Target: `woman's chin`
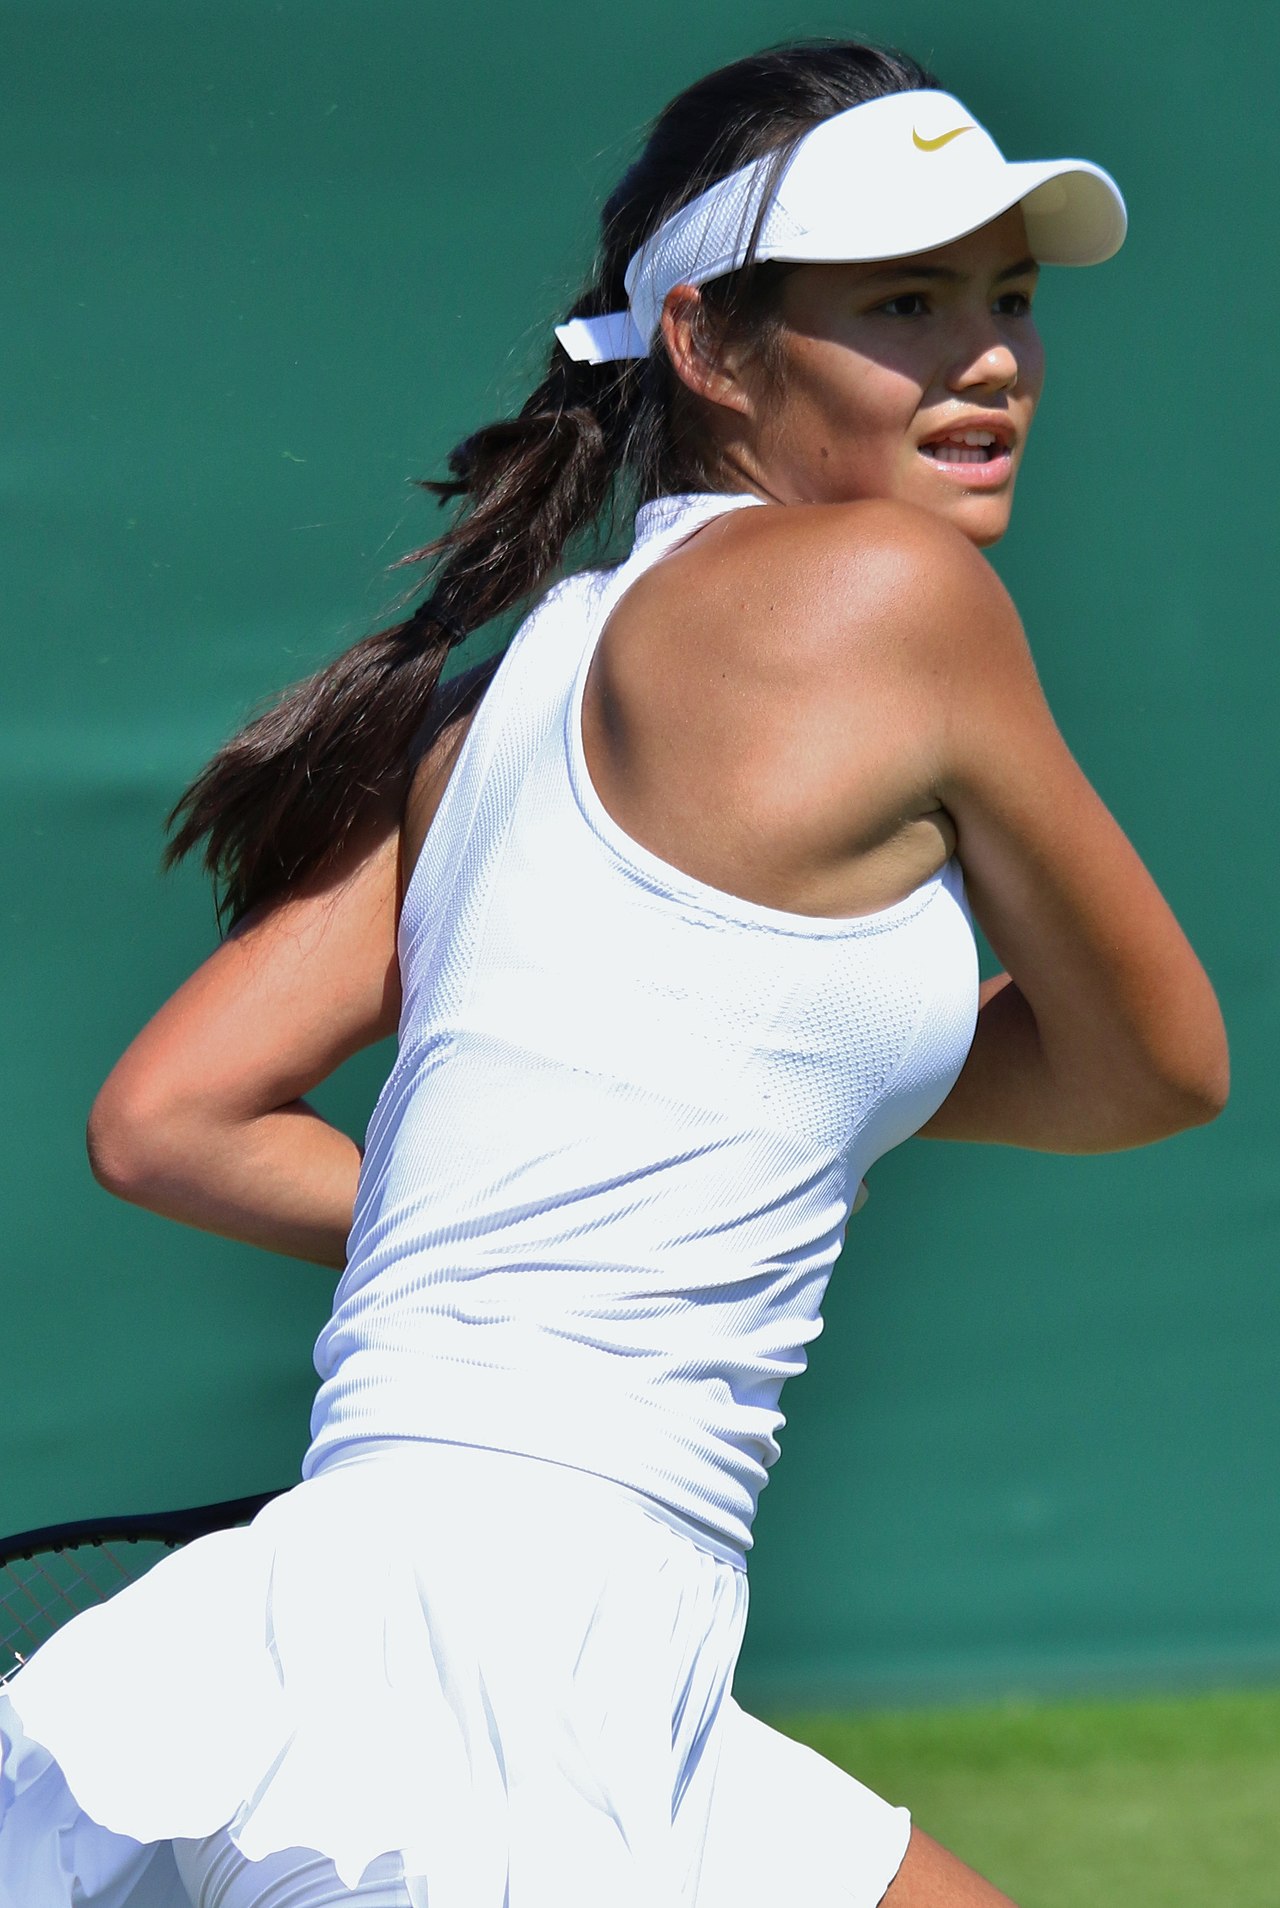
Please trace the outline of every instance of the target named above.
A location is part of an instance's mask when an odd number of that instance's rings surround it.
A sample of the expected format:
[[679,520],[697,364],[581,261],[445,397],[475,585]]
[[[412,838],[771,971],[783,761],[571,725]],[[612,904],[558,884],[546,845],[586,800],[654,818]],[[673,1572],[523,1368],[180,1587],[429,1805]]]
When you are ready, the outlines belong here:
[[984,496],[974,493],[954,499],[948,507],[940,507],[935,503],[932,507],[960,530],[979,548],[985,548],[999,541],[1009,527],[1012,505],[1012,497],[1007,493],[997,496]]
[[966,524],[960,526],[979,549],[988,547],[1001,540],[1008,527],[1010,514],[1006,509],[1001,520],[988,527],[972,527]]

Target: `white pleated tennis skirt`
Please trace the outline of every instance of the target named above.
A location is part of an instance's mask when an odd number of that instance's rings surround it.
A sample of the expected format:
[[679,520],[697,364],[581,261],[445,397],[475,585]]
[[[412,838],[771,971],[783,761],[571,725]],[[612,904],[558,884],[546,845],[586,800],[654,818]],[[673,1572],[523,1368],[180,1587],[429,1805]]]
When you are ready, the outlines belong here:
[[596,1476],[534,1458],[458,1445],[382,1441],[358,1445],[267,1506],[249,1526],[197,1538],[108,1602],[74,1618],[35,1654],[0,1695],[0,1908],[312,1908],[351,1900],[382,1908],[772,1908],[788,1896],[810,1908],[875,1908],[905,1853],[910,1819],[818,1755],[744,1714],[729,1693],[748,1608],[743,1558],[651,1500]]

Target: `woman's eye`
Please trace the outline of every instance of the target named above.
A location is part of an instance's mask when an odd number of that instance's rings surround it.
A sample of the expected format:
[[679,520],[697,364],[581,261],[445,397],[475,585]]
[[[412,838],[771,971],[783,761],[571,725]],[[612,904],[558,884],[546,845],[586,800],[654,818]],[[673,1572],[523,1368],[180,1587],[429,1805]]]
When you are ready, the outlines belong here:
[[[920,292],[901,293],[882,303],[876,309],[894,316],[905,317],[927,315],[929,308],[928,294]],[[1024,291],[1014,291],[997,296],[994,307],[1005,316],[1025,316],[1031,313],[1031,296]]]

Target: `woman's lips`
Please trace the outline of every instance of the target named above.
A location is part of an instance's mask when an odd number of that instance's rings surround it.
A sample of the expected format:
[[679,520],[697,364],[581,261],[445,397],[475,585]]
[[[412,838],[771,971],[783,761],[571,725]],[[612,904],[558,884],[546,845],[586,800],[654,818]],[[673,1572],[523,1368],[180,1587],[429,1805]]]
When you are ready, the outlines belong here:
[[997,443],[990,446],[990,454],[976,448],[936,442],[928,446],[920,446],[917,453],[943,479],[970,489],[993,489],[1008,481],[1013,469],[1012,449]]

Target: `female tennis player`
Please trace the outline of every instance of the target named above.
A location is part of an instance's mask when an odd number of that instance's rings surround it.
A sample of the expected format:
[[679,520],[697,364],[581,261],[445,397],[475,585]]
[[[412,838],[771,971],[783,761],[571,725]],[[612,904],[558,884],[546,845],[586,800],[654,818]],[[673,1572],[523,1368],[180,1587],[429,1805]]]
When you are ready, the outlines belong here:
[[[132,1043],[94,1104],[89,1146],[110,1189],[178,1220],[341,1269],[301,1482],[243,1527],[202,1537],[57,1633],[13,1680],[3,1706],[3,1908],[311,1908],[356,1900],[371,1908],[998,1908],[1004,1896],[856,1780],[745,1715],[732,1699],[752,1516],[776,1451],[781,1385],[800,1368],[864,1173],[909,1133],[1076,1153],[1141,1145],[1214,1116],[1226,1097],[1226,1041],[1211,986],[1155,885],[1070,756],[1043,700],[1016,612],[981,552],[1004,533],[1043,375],[1032,304],[1039,266],[1104,261],[1124,238],[1124,203],[1107,173],[1081,160],[1009,163],[965,106],[911,60],[854,43],[789,45],[714,73],[674,100],[605,209],[598,275],[557,331],[546,377],[517,416],[477,431],[450,458],[457,520],[431,547],[430,597],[292,692],[225,747],[182,798],[173,855],[204,841],[233,930]],[[397,1028],[400,1049],[360,1150],[301,1097],[351,1053]],[[473,628],[533,600],[499,667],[438,692],[445,654]],[[621,497],[640,505],[624,561],[567,575],[566,550]],[[978,987],[970,906],[1008,970]]]

